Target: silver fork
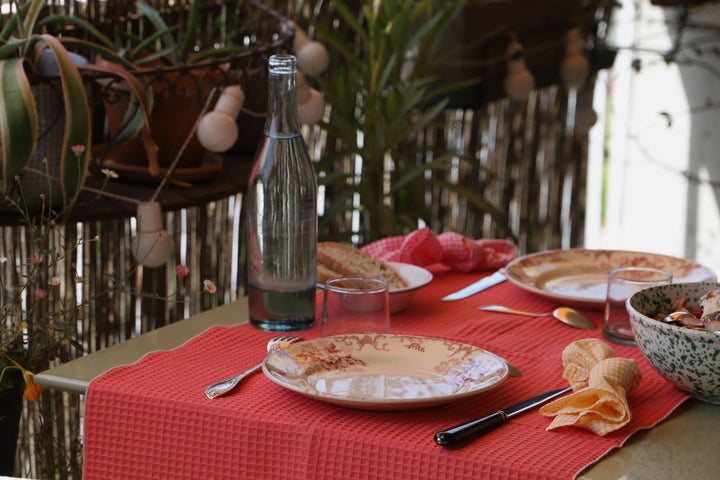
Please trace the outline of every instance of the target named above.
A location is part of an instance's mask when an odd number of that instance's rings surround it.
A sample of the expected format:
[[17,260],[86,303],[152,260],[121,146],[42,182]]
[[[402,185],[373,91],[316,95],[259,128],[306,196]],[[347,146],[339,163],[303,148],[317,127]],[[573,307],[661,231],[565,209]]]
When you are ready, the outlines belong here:
[[[262,367],[263,362],[260,362],[259,364],[239,374],[208,386],[205,390],[206,396],[211,399],[224,395],[232,390],[247,376],[258,370]],[[293,343],[303,340],[302,338],[296,337],[283,336],[272,338],[267,345],[267,352],[269,353],[276,349],[285,347]]]

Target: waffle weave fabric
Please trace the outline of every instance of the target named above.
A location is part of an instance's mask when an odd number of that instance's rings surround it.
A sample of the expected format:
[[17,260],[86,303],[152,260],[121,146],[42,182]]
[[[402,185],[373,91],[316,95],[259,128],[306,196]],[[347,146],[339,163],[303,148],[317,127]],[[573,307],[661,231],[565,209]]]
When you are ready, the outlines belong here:
[[[501,303],[523,310],[550,311],[555,304],[506,282],[459,302],[442,302],[440,298],[475,281],[483,275],[459,273],[444,265],[433,265],[433,281],[415,296],[407,310],[392,317],[392,333],[446,338],[475,345],[506,358],[520,368],[524,376],[510,378],[489,391],[442,406],[413,411],[386,412],[357,410],[334,406],[283,388],[259,374],[250,377],[230,395],[210,400],[203,394],[206,385],[255,365],[265,355],[265,345],[274,334],[257,330],[246,323],[230,327],[213,327],[176,349],[150,353],[135,364],[112,369],[91,382],[86,398],[84,479],[89,480],[119,478],[148,479],[369,479],[448,478],[459,479],[571,479],[613,449],[623,445],[634,432],[654,426],[676,409],[688,397],[657,375],[634,347],[613,346],[617,357],[634,359],[642,372],[642,382],[628,400],[633,416],[625,426],[602,437],[578,428],[565,427],[546,432],[551,420],[534,410],[515,417],[506,424],[456,449],[441,448],[432,441],[435,432],[488,414],[548,390],[567,386],[561,354],[569,343],[589,337],[601,338],[601,329],[590,331],[571,328],[549,317],[532,318],[477,311],[478,304]],[[300,334],[308,339],[320,336],[320,324]],[[583,310],[600,327],[602,312]]]

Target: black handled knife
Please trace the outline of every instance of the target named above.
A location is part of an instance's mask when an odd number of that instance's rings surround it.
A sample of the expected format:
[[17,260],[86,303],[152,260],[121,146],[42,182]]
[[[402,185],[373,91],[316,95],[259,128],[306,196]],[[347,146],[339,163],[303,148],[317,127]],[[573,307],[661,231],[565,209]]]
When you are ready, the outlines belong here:
[[434,439],[437,444],[445,447],[450,446],[461,440],[473,435],[481,433],[498,426],[506,422],[511,418],[531,409],[539,406],[573,389],[567,387],[549,391],[526,400],[484,417],[473,420],[436,433]]

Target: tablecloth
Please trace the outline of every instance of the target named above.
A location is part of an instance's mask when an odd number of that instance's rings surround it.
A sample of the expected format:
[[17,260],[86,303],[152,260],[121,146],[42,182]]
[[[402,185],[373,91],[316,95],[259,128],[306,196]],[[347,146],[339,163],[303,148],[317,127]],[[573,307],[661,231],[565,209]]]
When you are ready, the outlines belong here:
[[[556,306],[552,301],[506,282],[463,300],[442,303],[441,298],[485,275],[452,272],[441,266],[433,266],[434,281],[417,293],[406,311],[392,316],[392,332],[441,337],[473,344],[507,358],[522,370],[523,377],[512,377],[488,392],[442,406],[413,411],[387,412],[362,411],[331,405],[282,388],[260,374],[250,377],[230,395],[211,400],[202,393],[206,385],[250,367],[263,358],[267,341],[275,335],[244,324],[231,327],[213,327],[175,350],[150,353],[133,365],[114,368],[91,382],[86,399],[84,476],[85,480],[124,478],[147,479],[169,478],[176,479],[392,479],[427,478],[570,479],[614,449],[624,444],[633,433],[656,425],[689,397],[656,375],[635,347],[612,345],[618,356],[637,359],[643,377],[639,388],[629,399],[633,417],[627,426],[604,437],[571,427],[545,432],[551,420],[533,410],[457,449],[444,449],[433,442],[435,432],[494,411],[550,389],[566,386],[561,359],[562,349],[572,341],[589,337],[601,338],[601,329],[590,331],[571,328],[550,317],[533,318],[478,311],[477,306],[490,303],[503,304],[526,310],[549,311]],[[316,326],[301,333],[306,339],[320,336],[319,320]],[[600,327],[602,312],[582,310]]]

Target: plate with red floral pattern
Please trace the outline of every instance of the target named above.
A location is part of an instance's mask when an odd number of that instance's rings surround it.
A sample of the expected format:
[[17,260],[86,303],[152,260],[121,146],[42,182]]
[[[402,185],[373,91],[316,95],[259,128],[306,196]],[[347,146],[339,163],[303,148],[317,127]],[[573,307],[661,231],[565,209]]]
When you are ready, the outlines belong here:
[[508,367],[502,358],[478,347],[449,340],[418,336],[386,334],[353,334],[326,337],[295,343],[269,354],[263,365],[264,374],[278,385],[307,396],[336,405],[367,410],[403,410],[421,408],[444,404],[481,393],[497,386],[508,377]]
[[669,271],[673,274],[673,283],[716,281],[717,277],[713,271],[693,261],[665,255],[633,251],[590,249],[569,249],[565,250],[554,250],[536,253],[516,258],[505,267],[504,272],[510,281],[521,288],[564,304],[599,309],[604,307],[606,296],[608,272],[613,269],[628,267],[649,267]]

